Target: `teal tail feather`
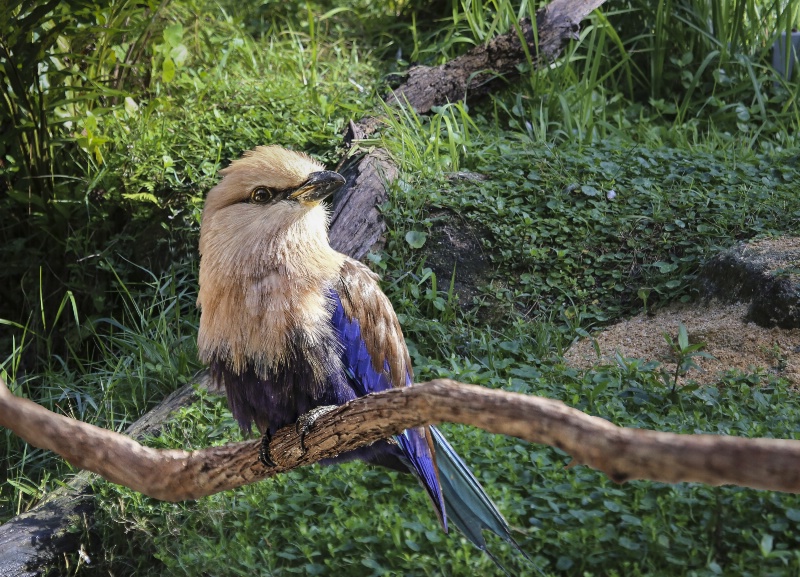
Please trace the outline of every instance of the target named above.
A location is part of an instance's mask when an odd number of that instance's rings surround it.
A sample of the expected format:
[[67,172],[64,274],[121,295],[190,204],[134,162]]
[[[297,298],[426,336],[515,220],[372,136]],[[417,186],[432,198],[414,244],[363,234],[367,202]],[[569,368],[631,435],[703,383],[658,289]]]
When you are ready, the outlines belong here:
[[470,542],[486,553],[501,569],[506,570],[487,548],[487,544],[482,530],[488,530],[510,543],[532,564],[531,559],[521,548],[511,535],[509,526],[499,511],[470,470],[444,437],[434,426],[430,427],[434,445],[447,518],[452,521]]

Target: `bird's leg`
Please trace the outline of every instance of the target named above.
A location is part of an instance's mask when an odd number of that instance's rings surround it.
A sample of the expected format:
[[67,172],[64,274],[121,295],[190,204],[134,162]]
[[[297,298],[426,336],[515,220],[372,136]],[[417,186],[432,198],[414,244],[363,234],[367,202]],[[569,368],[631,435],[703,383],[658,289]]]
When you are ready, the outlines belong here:
[[276,463],[272,460],[269,447],[272,437],[272,436],[268,429],[267,429],[263,435],[259,451],[259,460],[265,467],[270,468],[275,467]]
[[295,424],[296,431],[300,437],[300,443],[301,449],[304,454],[308,450],[304,442],[305,436],[310,430],[318,418],[339,407],[335,405],[317,406],[299,417]]

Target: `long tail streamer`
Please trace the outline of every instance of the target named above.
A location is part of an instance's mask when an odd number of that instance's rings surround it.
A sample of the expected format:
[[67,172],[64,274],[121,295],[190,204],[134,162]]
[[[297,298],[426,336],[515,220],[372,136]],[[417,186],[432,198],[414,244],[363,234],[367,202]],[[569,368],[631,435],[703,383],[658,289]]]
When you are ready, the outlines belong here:
[[470,470],[444,437],[435,427],[431,426],[431,430],[447,516],[458,528],[470,542],[483,551],[507,574],[509,573],[490,552],[483,534],[483,530],[488,530],[508,542],[532,564],[532,560],[520,547],[511,534],[509,526],[504,518]]

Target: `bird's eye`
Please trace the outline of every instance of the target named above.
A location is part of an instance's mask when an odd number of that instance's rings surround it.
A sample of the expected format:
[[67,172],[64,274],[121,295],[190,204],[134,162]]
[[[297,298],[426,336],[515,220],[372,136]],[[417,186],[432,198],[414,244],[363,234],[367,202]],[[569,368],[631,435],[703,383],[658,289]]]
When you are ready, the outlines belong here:
[[250,197],[252,202],[259,203],[266,203],[273,199],[273,194],[271,190],[265,187],[256,187],[252,192]]

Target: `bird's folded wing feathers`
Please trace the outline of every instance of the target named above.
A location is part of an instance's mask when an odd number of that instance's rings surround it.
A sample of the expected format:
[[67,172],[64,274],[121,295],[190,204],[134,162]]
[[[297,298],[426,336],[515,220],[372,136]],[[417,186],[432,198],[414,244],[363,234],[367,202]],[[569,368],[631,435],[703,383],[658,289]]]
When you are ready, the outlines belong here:
[[357,321],[358,325],[351,330],[359,331],[365,347],[359,362],[371,362],[374,372],[388,374],[388,382],[364,383],[369,389],[360,394],[366,394],[409,384],[412,374],[411,363],[400,325],[390,302],[380,288],[377,275],[360,262],[347,258],[340,269],[340,277],[334,288],[340,300],[344,313],[348,319]]
[[[331,321],[340,339],[343,349],[343,362],[353,388],[359,396],[412,384],[410,360],[400,326],[389,300],[381,291],[377,282],[377,276],[362,264],[348,259],[343,265],[340,280],[331,293],[335,306]],[[415,473],[426,490],[443,527],[447,529],[444,501],[439,482],[432,441],[427,426],[407,430],[395,437],[411,471]]]

